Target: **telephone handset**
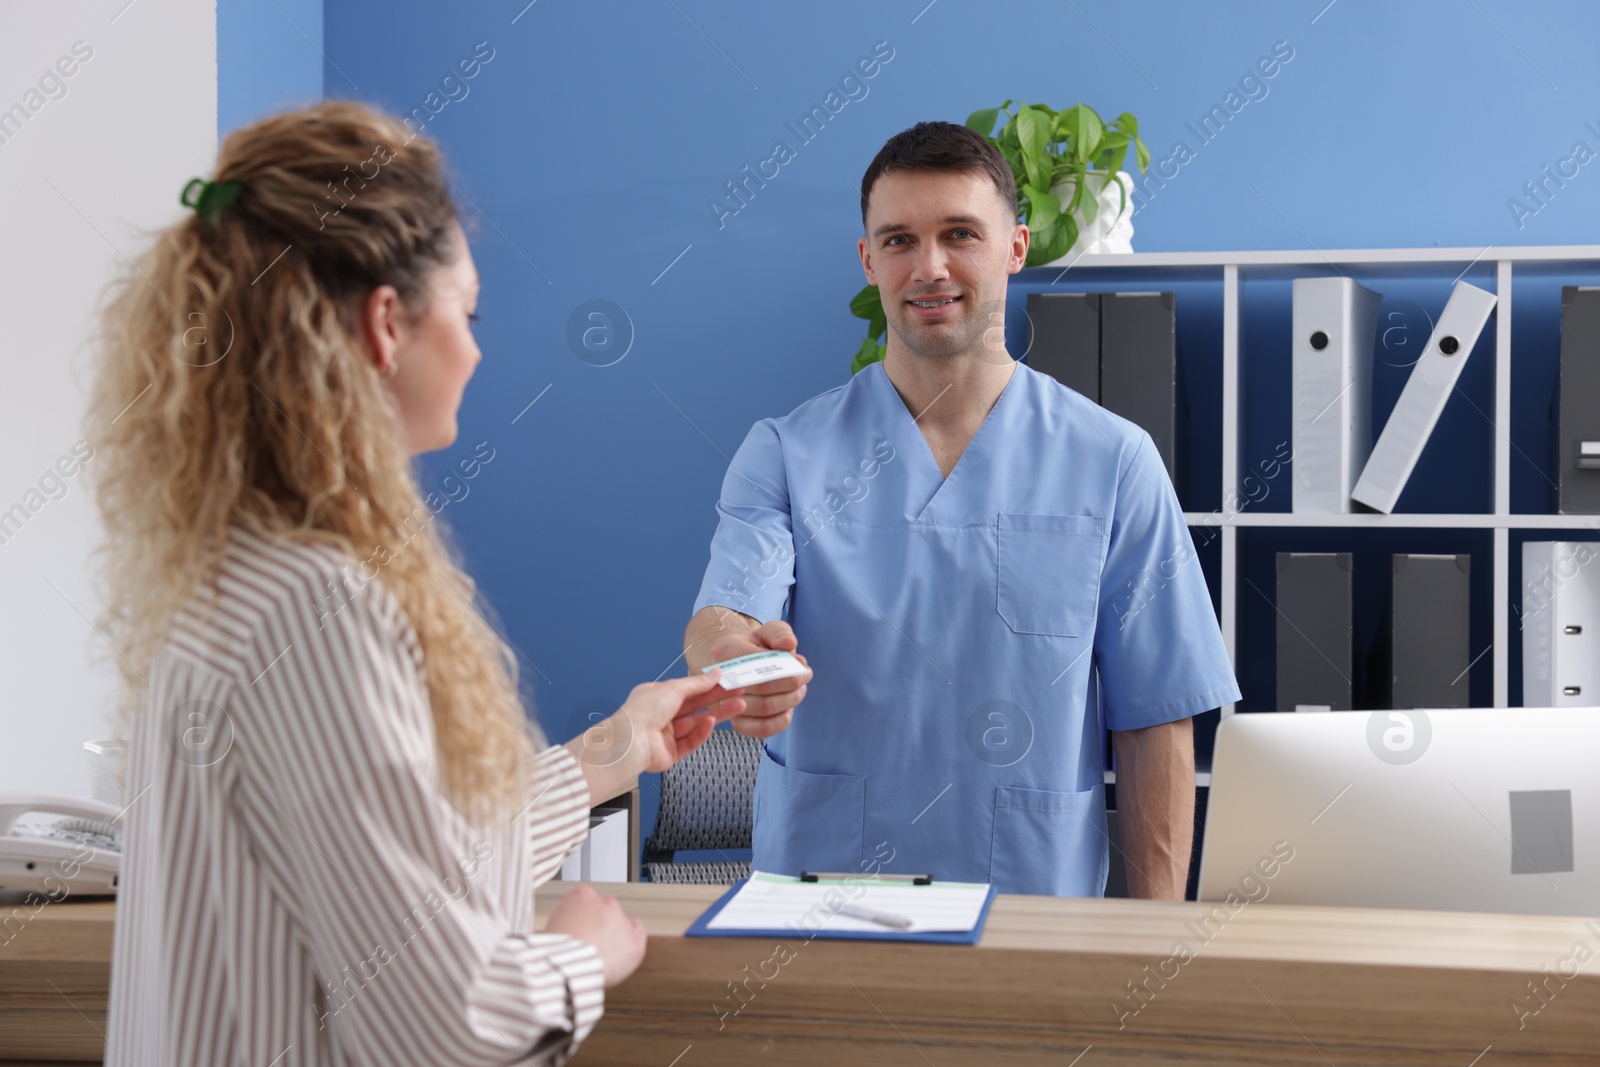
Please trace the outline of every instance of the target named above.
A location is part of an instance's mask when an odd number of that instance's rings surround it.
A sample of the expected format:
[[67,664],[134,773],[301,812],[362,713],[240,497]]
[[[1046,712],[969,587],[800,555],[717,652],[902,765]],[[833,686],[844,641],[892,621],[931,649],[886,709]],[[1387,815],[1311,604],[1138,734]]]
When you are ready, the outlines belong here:
[[29,891],[58,901],[70,895],[107,895],[116,893],[120,863],[121,832],[115,821],[121,813],[112,805],[87,799],[0,793],[0,888]]

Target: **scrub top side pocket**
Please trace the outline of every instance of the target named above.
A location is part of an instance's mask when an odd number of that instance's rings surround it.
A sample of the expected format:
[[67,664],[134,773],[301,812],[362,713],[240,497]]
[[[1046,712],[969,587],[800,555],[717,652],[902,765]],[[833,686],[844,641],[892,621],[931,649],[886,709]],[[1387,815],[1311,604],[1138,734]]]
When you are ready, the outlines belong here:
[[850,775],[812,773],[791,768],[773,758],[763,743],[754,799],[753,869],[797,876],[802,870],[855,871],[861,866],[865,810],[865,777]]
[[1103,786],[1076,792],[1060,792],[999,785],[996,790],[990,878],[1001,893],[1071,896],[1103,896],[1109,868],[1108,838],[1106,834]]
[[1091,633],[1097,616],[1100,580],[1106,549],[1105,520],[1099,516],[1018,514],[1000,513],[997,525],[997,612],[1015,633],[1075,637]]

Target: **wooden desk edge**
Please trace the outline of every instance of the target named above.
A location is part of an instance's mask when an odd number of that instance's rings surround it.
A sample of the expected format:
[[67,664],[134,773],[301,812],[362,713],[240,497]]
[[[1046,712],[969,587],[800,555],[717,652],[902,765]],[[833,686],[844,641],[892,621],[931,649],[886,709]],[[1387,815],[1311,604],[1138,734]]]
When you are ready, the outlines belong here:
[[[1060,898],[998,894],[975,951],[1086,953],[1132,957],[1148,963],[1171,955],[1177,942],[1204,943],[1206,955],[1224,959],[1410,967],[1431,967],[1533,974],[1571,953],[1577,940],[1600,947],[1600,920],[1592,918],[1250,903],[1223,922],[1214,917],[1210,927],[1199,924],[1221,904],[1094,898]],[[597,891],[620,900],[629,914],[642,919],[651,938],[680,938],[699,915],[727,890],[727,886],[632,884],[594,884]],[[578,883],[551,883],[538,889],[540,923],[549,909]],[[1583,976],[1600,982],[1600,973]]]
[[[1600,920],[1590,918],[1327,907],[1262,903],[1243,906],[1206,943],[1206,954],[1219,958],[1449,968],[1536,973],[1572,952],[1575,942],[1600,945]],[[976,952],[999,950],[1108,954],[1148,960],[1167,957],[1178,940],[1195,943],[1201,919],[1218,905],[1210,903],[1001,895],[996,898]],[[0,938],[0,965],[27,961],[86,962],[109,960],[115,902],[99,899],[48,904],[31,915],[25,925]],[[681,938],[691,923],[727,889],[723,886],[604,883],[593,886],[602,894],[617,897],[629,913],[642,919],[651,938]],[[578,883],[549,882],[537,889],[540,921]]]

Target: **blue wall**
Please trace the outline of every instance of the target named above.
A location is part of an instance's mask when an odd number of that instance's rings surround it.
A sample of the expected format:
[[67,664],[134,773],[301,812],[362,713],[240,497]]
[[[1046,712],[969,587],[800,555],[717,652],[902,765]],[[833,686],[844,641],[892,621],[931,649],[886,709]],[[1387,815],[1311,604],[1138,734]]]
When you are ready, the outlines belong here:
[[[1135,217],[1139,250],[1600,243],[1600,163],[1592,163],[1518,224],[1506,202],[1583,140],[1600,151],[1600,7],[1578,0],[1530,5],[1494,0],[1179,3],[1081,0],[1075,5],[964,0],[760,4],[706,1],[428,3],[329,0],[325,7],[323,91],[410,112],[479,41],[494,56],[426,126],[448,153],[461,191],[480,211],[473,248],[484,283],[478,335],[486,357],[466,397],[459,444],[424,463],[435,482],[479,440],[495,448],[494,458],[444,513],[535,681],[541,721],[557,741],[577,733],[580,708],[622,699],[632,684],[671,670],[707,553],[721,475],[750,424],[844,381],[862,330],[844,303],[863,282],[855,254],[858,177],[886,136],[922,118],[954,119],[1011,97],[1063,106],[1081,98],[1106,114],[1134,111],[1158,161],[1181,139],[1194,154]],[[568,317],[591,300],[612,301],[632,320],[632,348],[612,366],[583,362],[568,345]],[[788,129],[883,40],[894,55],[809,144]],[[1188,129],[1282,40],[1294,54],[1208,144]],[[720,226],[708,202],[784,139],[796,156]],[[224,114],[251,113],[255,103],[224,95]]]
[[323,97],[324,53],[323,0],[220,0],[217,12],[218,107],[219,140],[233,129],[279,109],[314,103]]

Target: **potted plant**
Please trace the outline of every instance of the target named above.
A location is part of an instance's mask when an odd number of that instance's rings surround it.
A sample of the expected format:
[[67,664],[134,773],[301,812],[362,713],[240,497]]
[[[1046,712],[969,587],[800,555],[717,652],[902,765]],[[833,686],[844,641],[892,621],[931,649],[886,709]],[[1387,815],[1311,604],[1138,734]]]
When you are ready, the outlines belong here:
[[850,306],[853,315],[868,320],[868,334],[853,359],[851,369],[852,376],[865,367],[884,358],[887,344],[883,340],[887,327],[886,313],[883,308],[878,288],[869,284],[852,298]]
[[[1129,199],[1133,180],[1122,168],[1131,145],[1139,172],[1147,172],[1150,154],[1138,134],[1138,119],[1126,112],[1107,125],[1091,107],[1081,103],[1060,111],[1006,100],[1000,107],[978,110],[964,124],[991,140],[1010,164],[1018,190],[1019,220],[1030,226],[1031,238],[1026,266],[1055,264],[1084,252],[1129,252],[1132,230]],[[869,322],[868,333],[852,362],[852,374],[884,356],[887,324],[876,287],[868,285],[851,300],[851,313]],[[1002,114],[1007,118],[996,133],[995,125]]]
[[[1148,169],[1150,153],[1138,135],[1138,119],[1126,112],[1107,125],[1091,107],[1081,103],[1058,112],[1044,105],[1013,104],[1009,99],[1001,107],[979,110],[968,117],[966,125],[990,138],[1011,166],[1018,190],[1019,217],[1032,231],[1027,266],[1046,265],[1083,251],[1128,252],[1132,231],[1129,207],[1132,179],[1122,168],[1131,145],[1141,174]],[[996,133],[993,126],[1001,114],[1007,119]]]

